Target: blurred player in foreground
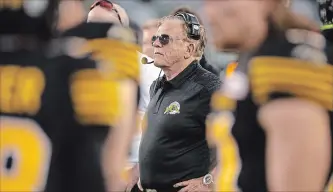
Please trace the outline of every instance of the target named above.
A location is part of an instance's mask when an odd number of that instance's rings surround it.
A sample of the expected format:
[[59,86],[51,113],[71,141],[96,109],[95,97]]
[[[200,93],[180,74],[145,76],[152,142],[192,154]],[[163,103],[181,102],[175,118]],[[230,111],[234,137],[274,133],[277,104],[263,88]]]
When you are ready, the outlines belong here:
[[[124,8],[119,5],[107,0],[100,0],[102,1],[97,1],[92,5],[88,14],[87,21],[89,23],[112,23],[121,25],[127,27],[131,25],[134,29],[133,23],[130,23],[128,15]],[[132,142],[132,149],[130,155],[128,159],[126,175],[129,177],[127,183],[124,183],[124,187],[121,191],[130,191],[133,186],[137,183],[138,179],[139,169],[137,164],[138,160],[138,155],[139,145],[141,138],[141,134],[138,126],[136,133],[134,135]],[[148,76],[142,76],[147,75],[142,68],[148,65],[140,65],[141,80],[140,83],[140,101],[138,109],[140,113],[142,109],[142,104],[146,99],[145,95],[141,94],[146,88],[148,93],[147,97],[149,98],[149,87],[153,80],[157,78],[158,72],[156,76],[151,82],[148,87],[146,86],[147,80],[151,74],[148,74]],[[117,34],[114,34],[114,37],[120,36],[121,38],[122,34],[121,33]],[[135,31],[139,33],[140,30],[139,27],[136,27]],[[139,113],[140,117],[138,119],[141,121],[143,114]],[[108,49],[113,50],[113,46]]]
[[210,21],[217,48],[221,50],[228,49],[234,49],[241,52],[238,66],[235,72],[226,80],[222,89],[214,96],[212,104],[215,110],[208,122],[212,131],[207,135],[219,146],[220,158],[220,173],[216,181],[216,191],[323,191],[327,185],[329,178],[332,173],[332,129],[329,115],[332,111],[333,103],[333,66],[328,63],[327,55],[324,51],[326,43],[324,37],[320,34],[318,26],[309,20],[293,13],[285,6],[288,2],[280,0],[252,1],[254,0],[220,1],[212,1],[206,0],[205,5],[206,13]]
[[[323,25],[321,29],[322,29],[322,32],[325,37],[327,41],[327,51],[329,63],[333,64],[333,0],[328,0],[324,1],[320,0],[317,0],[317,1],[319,5],[319,15]],[[327,188],[329,192],[333,192],[333,175],[331,175],[330,183]],[[333,127],[333,120],[332,122],[333,117],[333,113],[331,113],[331,127]],[[333,161],[333,152],[332,154],[331,161]],[[333,151],[333,146],[332,149]]]
[[[48,22],[55,18],[58,7],[58,1],[45,0],[45,2],[39,1],[5,1],[1,0],[0,3],[0,112],[0,191],[41,191],[45,189],[49,172],[51,173],[54,168],[50,168],[51,160],[51,156],[55,150],[54,141],[58,127],[49,124],[47,116],[50,112],[42,98],[46,85],[46,76],[42,68],[49,60],[45,58],[43,53],[44,45],[48,43],[52,37],[53,33],[53,22]],[[54,113],[52,119],[57,118]]]
[[[132,133],[135,126],[136,96],[137,83],[139,76],[136,39],[132,30],[121,26],[110,24],[86,24],[82,2],[75,0],[60,1],[58,19],[54,21],[61,32],[59,38],[51,40],[53,21],[58,10],[57,1],[37,1],[26,0],[19,4],[0,1],[0,24],[9,23],[16,19],[12,25],[17,27],[8,27],[12,31],[1,31],[1,40],[0,63],[0,116],[0,146],[1,156],[0,191],[44,191],[48,192],[71,191],[118,191],[118,185],[123,179],[122,172],[125,165]],[[114,39],[113,34],[124,34]],[[63,16],[71,13],[70,20]],[[21,26],[30,20],[26,28]],[[25,30],[36,23],[30,31]],[[39,10],[43,5],[47,7]]]
[[[77,92],[76,94],[81,102],[84,97],[79,96],[85,94],[85,90],[90,95],[86,97],[88,103],[93,97],[97,100],[92,106],[86,105],[86,113],[92,113],[92,109],[96,110],[94,121],[98,120],[96,115],[99,113],[113,115],[109,117],[106,117],[99,122],[94,122],[93,125],[97,126],[101,125],[107,128],[97,129],[91,129],[87,138],[87,142],[96,147],[92,157],[98,166],[89,168],[88,164],[82,163],[82,170],[87,170],[80,175],[89,175],[89,169],[92,173],[96,170],[103,175],[106,183],[106,191],[119,191],[122,187],[126,176],[124,171],[126,165],[131,141],[136,125],[136,118],[137,90],[139,78],[139,68],[137,51],[140,50],[134,29],[127,27],[129,22],[128,18],[120,7],[108,1],[99,0],[92,5],[89,14],[100,7],[100,3],[106,3],[115,19],[106,23],[97,23],[93,21],[88,23],[82,18],[82,23],[65,31],[61,35],[62,39],[72,38],[72,44],[79,46],[83,45],[84,47],[81,53],[75,48],[72,49],[77,51],[71,53],[75,57],[88,54],[90,59],[94,61],[98,74],[107,79],[106,85],[95,80],[94,84],[90,82],[86,85],[82,83],[82,89],[76,89],[84,93]],[[92,185],[90,191],[96,191],[103,181],[96,177],[95,178],[89,177],[90,181],[95,180],[97,185]],[[96,88],[109,90],[106,92],[102,91],[100,94]],[[65,11],[68,3],[67,0],[63,1]],[[105,125],[109,125],[112,129],[108,129]],[[87,190],[87,187],[82,186],[82,189]],[[86,126],[90,126],[92,123],[88,123]],[[69,10],[63,13],[68,14]],[[81,44],[85,42],[88,44]],[[101,160],[102,165],[99,164]],[[99,150],[103,147],[102,151]],[[91,89],[88,89],[89,85]]]

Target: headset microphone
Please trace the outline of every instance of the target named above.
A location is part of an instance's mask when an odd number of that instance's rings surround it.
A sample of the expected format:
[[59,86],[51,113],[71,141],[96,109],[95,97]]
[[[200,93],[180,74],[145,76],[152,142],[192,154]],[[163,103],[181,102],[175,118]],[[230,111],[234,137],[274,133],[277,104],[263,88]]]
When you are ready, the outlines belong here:
[[152,64],[155,62],[153,61],[148,62],[148,58],[146,57],[142,57],[141,62],[143,64]]
[[155,62],[153,61],[148,62],[148,58],[146,57],[142,57],[141,59],[141,63],[146,65],[149,64],[151,64]]

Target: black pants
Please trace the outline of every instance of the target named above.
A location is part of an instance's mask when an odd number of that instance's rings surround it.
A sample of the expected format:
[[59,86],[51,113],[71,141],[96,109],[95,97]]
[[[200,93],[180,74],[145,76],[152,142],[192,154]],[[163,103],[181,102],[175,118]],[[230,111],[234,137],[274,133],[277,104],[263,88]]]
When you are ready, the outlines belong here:
[[[163,189],[165,190],[158,190],[157,188],[157,192],[177,192],[183,187],[178,188],[176,189],[177,188],[172,188],[167,190]],[[142,191],[139,189],[137,184],[132,188],[131,192],[146,192],[144,191],[146,190]]]

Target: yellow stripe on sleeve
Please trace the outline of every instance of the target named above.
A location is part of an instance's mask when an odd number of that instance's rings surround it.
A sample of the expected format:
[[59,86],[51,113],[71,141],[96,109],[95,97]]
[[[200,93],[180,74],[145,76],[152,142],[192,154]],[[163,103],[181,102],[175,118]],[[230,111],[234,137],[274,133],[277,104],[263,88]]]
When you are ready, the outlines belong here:
[[250,76],[253,95],[255,102],[262,104],[268,101],[271,93],[286,93],[296,97],[307,99],[318,103],[329,110],[333,110],[333,66],[326,64],[316,64],[309,62],[291,58],[275,57],[255,57],[250,63]]

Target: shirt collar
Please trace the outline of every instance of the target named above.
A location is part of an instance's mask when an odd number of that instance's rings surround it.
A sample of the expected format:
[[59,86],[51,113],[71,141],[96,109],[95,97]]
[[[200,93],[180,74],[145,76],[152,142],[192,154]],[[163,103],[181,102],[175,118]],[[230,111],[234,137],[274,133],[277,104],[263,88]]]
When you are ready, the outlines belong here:
[[163,81],[168,84],[169,84],[173,87],[177,88],[181,86],[184,82],[184,81],[188,79],[188,78],[198,67],[198,63],[196,60],[191,63],[180,73],[174,78],[169,81],[166,81],[166,77],[164,74],[162,82]]

